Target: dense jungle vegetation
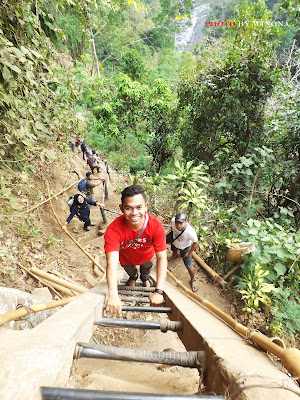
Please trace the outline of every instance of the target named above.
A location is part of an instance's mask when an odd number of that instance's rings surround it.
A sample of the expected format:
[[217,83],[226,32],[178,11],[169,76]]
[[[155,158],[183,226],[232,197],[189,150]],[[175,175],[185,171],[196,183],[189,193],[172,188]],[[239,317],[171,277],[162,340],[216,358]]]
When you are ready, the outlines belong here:
[[[89,144],[106,154],[108,161],[147,189],[152,211],[169,218],[175,210],[185,210],[199,235],[201,255],[224,275],[233,265],[225,260],[227,244],[242,242],[254,242],[256,251],[245,256],[240,269],[236,274],[233,286],[245,303],[245,311],[250,315],[257,310],[266,313],[264,329],[274,336],[286,332],[296,335],[300,327],[299,287],[300,277],[300,51],[300,7],[297,1],[273,0],[212,2],[209,20],[248,21],[247,25],[238,23],[233,27],[203,27],[204,36],[191,53],[178,54],[174,48],[174,36],[178,28],[175,20],[188,20],[194,4],[189,0],[148,0],[144,3],[100,0],[2,0],[0,30],[0,149],[1,223],[2,231],[11,214],[23,212],[19,193],[38,200],[43,195],[35,189],[31,178],[37,171],[37,162],[51,163],[68,153],[68,138],[80,131]],[[7,254],[2,248],[0,256],[4,262]]]

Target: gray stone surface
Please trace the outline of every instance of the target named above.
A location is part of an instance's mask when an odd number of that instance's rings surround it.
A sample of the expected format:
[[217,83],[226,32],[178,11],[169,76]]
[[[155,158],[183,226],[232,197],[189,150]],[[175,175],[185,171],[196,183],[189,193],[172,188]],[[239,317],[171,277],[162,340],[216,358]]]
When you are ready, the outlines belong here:
[[184,52],[191,52],[195,45],[199,43],[204,34],[203,31],[205,24],[205,19],[207,19],[209,14],[211,10],[210,3],[200,4],[198,0],[192,0],[193,4],[193,8],[191,11],[190,20],[183,19],[176,21],[176,23],[181,31],[175,34],[175,50],[180,54]]
[[[28,307],[34,304],[39,304],[46,303],[52,301],[52,296],[48,289],[44,287],[48,292],[44,291],[38,291],[34,294],[33,294],[16,289],[8,288],[4,287],[0,287],[0,314],[4,314],[11,311],[15,311],[19,305]],[[12,329],[17,330],[31,329],[36,326],[58,310],[59,309],[50,309],[37,313],[33,313],[29,314],[21,319],[15,321],[11,321],[3,325],[4,327]],[[48,294],[45,296],[46,292]],[[0,327],[1,332],[2,327]],[[49,296],[49,292],[50,294],[50,299]]]
[[4,328],[0,333],[0,349],[1,369],[0,376],[1,400],[41,400],[39,389],[42,386],[65,386],[68,381],[76,343],[80,341],[89,341],[92,335],[94,320],[102,315],[102,307],[104,300],[104,294],[106,290],[106,285],[99,285],[85,293],[31,330],[19,331],[12,331]]

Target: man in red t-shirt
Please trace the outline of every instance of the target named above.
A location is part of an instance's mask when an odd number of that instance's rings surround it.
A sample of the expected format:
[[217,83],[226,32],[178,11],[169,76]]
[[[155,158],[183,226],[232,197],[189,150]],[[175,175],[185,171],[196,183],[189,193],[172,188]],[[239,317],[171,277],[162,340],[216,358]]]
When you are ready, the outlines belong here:
[[150,283],[148,278],[152,267],[155,253],[157,261],[157,276],[155,292],[150,295],[150,300],[152,305],[160,305],[163,301],[163,291],[162,291],[167,269],[167,259],[165,233],[162,223],[154,216],[147,214],[148,205],[144,190],[141,186],[131,185],[123,190],[121,200],[120,208],[123,213],[120,217],[116,218],[108,227],[104,236],[105,242],[104,248],[106,253],[107,265],[106,269],[108,288],[108,298],[106,304],[106,311],[112,314],[120,315],[122,304],[117,290],[118,280],[118,261],[130,277],[127,283],[131,286],[135,286],[135,282],[138,277],[138,271],[136,266],[140,265],[140,276],[145,287],[149,287]]

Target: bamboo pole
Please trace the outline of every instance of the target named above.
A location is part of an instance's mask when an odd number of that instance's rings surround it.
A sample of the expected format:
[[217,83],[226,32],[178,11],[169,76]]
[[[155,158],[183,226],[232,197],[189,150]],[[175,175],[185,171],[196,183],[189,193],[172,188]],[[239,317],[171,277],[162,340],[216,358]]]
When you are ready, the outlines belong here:
[[[31,272],[25,267],[18,263],[17,265],[23,270],[27,272],[29,275],[33,277],[43,285],[48,287],[52,292],[60,298],[62,298],[62,296],[56,289],[58,288],[54,288],[54,286],[40,278],[36,275]],[[30,262],[33,267],[33,264],[30,260]]]
[[[54,282],[50,281],[47,279],[44,278],[40,281],[43,282],[44,282],[46,286],[48,286],[50,285],[58,291],[62,293],[67,296],[71,297],[74,296],[74,292],[71,290],[61,285]],[[34,274],[37,278],[38,280],[38,276]]]
[[14,311],[7,312],[7,313],[0,315],[0,326],[4,324],[13,320],[15,320],[27,315],[31,312],[38,312],[68,304],[69,303],[79,297],[81,295],[79,295],[71,297],[62,299],[47,303],[37,304],[32,305],[28,307],[22,307]]
[[190,296],[199,302],[209,310],[246,339],[251,339],[255,344],[259,345],[262,349],[271,353],[278,357],[281,361],[284,367],[291,373],[293,377],[297,378],[300,384],[300,350],[296,348],[285,349],[274,343],[267,337],[259,332],[253,331],[234,320],[233,318],[215,306],[207,300],[202,298],[198,295],[185,287],[171,272],[167,270],[167,273],[176,283],[180,287]]
[[54,198],[58,196],[69,189],[77,183],[80,181],[78,180],[77,180],[66,188],[64,189],[60,192],[55,195],[52,196],[37,205],[32,207],[27,210],[27,213],[34,210],[35,209],[39,207]]
[[59,271],[52,269],[49,271],[48,272],[64,280],[73,284],[77,285],[77,282],[76,282],[60,273]]
[[[62,228],[62,225],[57,216],[52,205],[51,199],[50,201],[50,205],[53,213],[56,219],[60,226],[63,230],[71,239],[84,253],[93,263],[94,264],[105,274],[105,269],[100,265],[97,262],[73,237],[67,230]],[[101,282],[105,279],[105,275],[102,280],[99,281]]]
[[63,279],[60,278],[45,272],[35,267],[32,267],[31,270],[33,273],[52,282],[56,283],[65,287],[76,291],[80,293],[84,293],[89,290],[88,289],[81,285],[68,282]]
[[235,271],[239,269],[241,265],[239,262],[235,267],[230,270],[223,278],[223,280],[225,280],[232,275]]
[[105,269],[95,261],[95,259],[78,243],[75,238],[73,238],[71,234],[65,229],[63,229],[64,231],[71,239],[84,253],[103,273],[105,273]]
[[208,274],[221,286],[224,288],[227,284],[214,270],[205,263],[203,259],[198,256],[194,251],[192,254],[192,255],[196,262],[200,264],[201,265],[203,269],[205,269]]

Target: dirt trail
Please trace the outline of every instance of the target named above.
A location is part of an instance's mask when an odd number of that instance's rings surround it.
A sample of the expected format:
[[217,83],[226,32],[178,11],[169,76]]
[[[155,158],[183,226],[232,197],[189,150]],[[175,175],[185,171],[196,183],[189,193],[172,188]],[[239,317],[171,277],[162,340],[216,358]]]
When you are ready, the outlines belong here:
[[[75,364],[70,378],[69,387],[99,390],[129,391],[155,393],[192,394],[197,393],[199,385],[199,374],[197,370],[178,367],[170,367],[164,368],[163,366],[147,364],[112,361],[81,359]],[[172,348],[176,351],[185,351],[184,347],[176,334],[171,332],[164,333],[157,331],[134,330],[130,329],[102,328],[97,327],[93,338],[98,342],[116,346],[131,347],[156,351],[162,351],[168,348]],[[104,267],[105,261],[103,250],[103,236],[99,237],[96,229],[86,233],[81,230],[82,224],[77,221],[71,226],[70,230],[81,244],[90,252],[100,254],[100,262]],[[197,285],[202,296],[209,296],[210,300],[224,311],[228,311],[229,307],[213,286],[207,282],[203,272],[197,266]],[[111,168],[111,180],[109,186],[109,199],[105,201],[106,208],[118,211],[118,205],[120,201],[120,192],[119,188],[128,184],[127,178],[121,177]],[[170,263],[174,273],[185,285],[189,286],[189,276],[181,260],[177,259]],[[78,252],[71,243],[72,251],[69,244],[64,239],[64,244],[69,251],[69,268],[78,261]],[[100,216],[99,210],[91,207],[92,221],[99,223],[100,229],[105,229]],[[145,315],[146,320],[158,320],[162,316],[156,315]],[[97,199],[102,198],[102,186],[95,189]],[[133,314],[125,317],[135,319],[143,319],[141,315]],[[117,215],[106,212],[110,223]]]
[[[163,393],[193,394],[197,392],[199,381],[199,375],[197,370],[184,369],[180,367],[167,367],[147,364],[105,361],[101,360],[86,360],[82,359],[74,366],[70,379],[69,387],[109,390]],[[50,204],[46,203],[35,211],[36,217],[34,223],[40,230],[38,237],[23,241],[19,251],[19,260],[29,267],[29,260],[37,267],[46,271],[58,271],[61,275],[91,288],[84,275],[88,272],[96,278],[94,274],[92,262],[88,258],[61,229],[51,210]],[[163,333],[155,331],[139,331],[127,329],[97,328],[94,335],[95,342],[119,346],[130,347],[136,346],[141,349],[160,351],[171,348],[177,351],[186,351],[176,334],[171,332]],[[83,231],[83,223],[74,217],[67,229],[82,246],[105,268],[105,261],[103,233],[107,225],[103,224],[99,207],[91,207],[91,220],[97,224],[88,232]],[[36,186],[47,197],[46,181],[50,186],[52,195],[60,192],[66,183],[70,168],[75,158],[74,169],[78,174],[72,173],[69,180],[68,185],[83,177],[89,169],[82,159],[82,155],[75,149],[75,154],[64,161],[55,163],[49,170],[47,176],[36,180]],[[207,277],[200,267],[195,264],[196,270],[196,285],[199,289],[200,296],[206,298],[226,312],[230,312],[230,306],[214,285],[209,282]],[[106,208],[119,212],[120,191],[130,183],[128,179],[110,167],[109,197],[105,202]],[[63,225],[69,213],[67,202],[68,197],[78,192],[76,185],[52,201],[55,213]],[[17,269],[14,280],[5,282],[7,286],[30,291],[40,285]],[[189,276],[180,258],[169,263],[173,273],[189,288]],[[102,202],[103,193],[102,184],[95,188],[96,200]],[[107,212],[108,224],[118,216]],[[162,316],[156,315],[146,315],[146,319],[158,320]],[[134,315],[129,318],[142,319],[141,316]],[[95,176],[103,177],[105,172],[101,172]]]
[[[88,272],[93,274],[92,263],[61,229],[57,223],[53,215],[49,204],[42,206],[39,212],[39,216],[43,231],[43,236],[52,235],[60,241],[58,246],[52,245],[42,257],[38,251],[31,249],[31,253],[39,253],[32,256],[36,259],[36,266],[42,269],[50,270],[52,268],[56,269],[64,275],[81,283],[87,285],[86,279],[83,273]],[[105,268],[104,242],[103,234],[99,235],[100,231],[105,231],[106,226],[118,216],[112,213],[107,212],[108,224],[103,223],[99,208],[91,206],[91,220],[98,225],[87,232],[83,231],[83,224],[75,216],[67,228],[72,235],[93,257],[99,257],[100,263]],[[204,271],[193,261],[196,271],[196,285],[199,290],[199,295],[207,299],[224,311],[230,313],[230,303],[223,297],[222,292],[216,285],[212,284]],[[110,168],[109,197],[105,201],[105,208],[119,212],[120,194],[121,190],[130,183],[127,177],[120,174],[111,167]],[[76,185],[52,202],[55,212],[62,223],[64,223],[69,213],[69,209],[66,201],[70,195],[78,193]],[[53,193],[58,193],[65,184],[69,172],[68,168],[73,163],[71,158],[63,171],[61,167],[52,172],[56,178],[51,180],[52,184],[51,188]],[[179,258],[168,263],[176,277],[189,287],[189,275],[181,259]],[[75,150],[75,165],[74,169],[81,179],[89,169],[86,164],[82,159],[81,154]],[[103,196],[103,189],[101,184],[95,188],[96,200],[102,202]],[[79,178],[73,172],[68,184],[70,184]],[[94,176],[104,177],[104,172],[102,171]],[[167,254],[171,254],[170,249]],[[173,283],[169,278],[169,283]]]

